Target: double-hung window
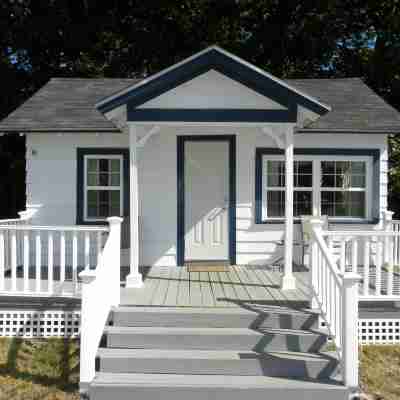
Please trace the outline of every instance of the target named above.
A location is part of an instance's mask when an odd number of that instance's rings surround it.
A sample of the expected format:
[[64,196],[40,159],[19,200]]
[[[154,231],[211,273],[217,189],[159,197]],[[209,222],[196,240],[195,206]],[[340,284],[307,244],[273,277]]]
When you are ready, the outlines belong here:
[[124,152],[113,151],[109,153],[104,150],[97,153],[95,149],[91,149],[88,151],[81,150],[78,154],[78,223],[104,222],[108,216],[122,216],[127,213],[123,211],[130,205],[125,204],[125,191],[129,189],[123,186],[126,181],[126,161],[124,158]]
[[[372,173],[372,156],[310,155],[297,154],[294,159],[294,196],[293,207],[294,217],[298,218],[303,215],[328,215],[331,220],[356,221],[371,219]],[[285,163],[283,155],[271,154],[262,154],[259,164],[262,169],[260,182],[262,187],[258,192],[261,198],[258,204],[261,208],[259,212],[262,221],[282,220],[285,216]]]

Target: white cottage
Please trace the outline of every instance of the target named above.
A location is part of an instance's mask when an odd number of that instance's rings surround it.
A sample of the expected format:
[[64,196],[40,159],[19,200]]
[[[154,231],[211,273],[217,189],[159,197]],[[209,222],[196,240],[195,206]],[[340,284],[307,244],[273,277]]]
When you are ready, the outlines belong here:
[[[55,78],[0,123],[0,131],[26,134],[27,205],[19,220],[0,221],[0,294],[17,296],[82,297],[82,330],[81,383],[93,399],[125,399],[134,394],[152,400],[162,389],[165,397],[198,396],[246,396],[257,399],[269,394],[284,399],[325,395],[328,399],[344,399],[358,387],[357,346],[357,309],[359,300],[395,301],[400,298],[398,234],[387,210],[388,135],[400,132],[400,115],[359,79],[300,79],[283,81],[220,48],[213,46],[144,80]],[[329,333],[336,346],[336,358],[319,354],[315,363],[303,353],[320,351]],[[327,331],[315,330],[319,314]],[[339,383],[333,380],[340,360],[342,365]],[[250,352],[249,360],[239,360],[242,349]],[[119,269],[126,267],[121,290]],[[286,351],[297,352],[292,358],[284,355]],[[105,330],[106,342],[99,342]]]

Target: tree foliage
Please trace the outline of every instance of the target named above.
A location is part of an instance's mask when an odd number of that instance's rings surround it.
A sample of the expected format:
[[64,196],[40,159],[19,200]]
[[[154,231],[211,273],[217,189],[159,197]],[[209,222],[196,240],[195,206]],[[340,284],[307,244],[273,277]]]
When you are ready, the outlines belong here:
[[[53,76],[75,77],[139,77],[149,75],[215,43],[280,77],[286,78],[339,77],[361,76],[372,88],[396,108],[400,109],[400,0],[202,0],[107,0],[1,0],[0,5],[0,77],[2,90],[0,96],[0,118],[9,113]],[[393,136],[391,152],[392,167],[390,185],[393,200],[400,189],[400,139]],[[390,207],[400,209],[394,201]]]

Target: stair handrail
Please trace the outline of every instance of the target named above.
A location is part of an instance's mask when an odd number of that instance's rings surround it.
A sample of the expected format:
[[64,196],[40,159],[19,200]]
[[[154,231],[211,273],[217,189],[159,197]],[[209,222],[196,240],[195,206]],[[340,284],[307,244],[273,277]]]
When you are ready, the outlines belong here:
[[96,269],[83,271],[79,275],[82,280],[81,328],[80,337],[80,391],[85,392],[88,386],[95,376],[95,361],[96,355],[111,308],[118,305],[120,301],[120,261],[121,239],[121,224],[123,219],[119,217],[111,217],[107,219],[110,226],[109,235],[100,256]]
[[338,267],[329,242],[324,239],[326,232],[322,229],[324,222],[321,218],[316,217],[310,221],[312,234],[311,252],[310,280],[312,295],[311,308],[319,309],[321,317],[325,323],[330,337],[334,345],[341,364],[343,383],[351,389],[357,391],[359,386],[358,379],[358,284],[361,278],[358,274],[351,272],[341,272]]

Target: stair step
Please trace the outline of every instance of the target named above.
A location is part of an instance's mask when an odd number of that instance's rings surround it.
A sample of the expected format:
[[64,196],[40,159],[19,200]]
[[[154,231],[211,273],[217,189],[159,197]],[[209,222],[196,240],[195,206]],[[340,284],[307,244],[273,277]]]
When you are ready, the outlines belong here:
[[136,398],[143,400],[153,400],[163,398],[163,400],[173,400],[187,398],[192,400],[217,399],[241,400],[245,398],[251,400],[264,400],[270,398],[276,400],[305,400],[322,398],[326,400],[347,400],[349,395],[348,390],[343,386],[333,382],[304,381],[289,379],[257,376],[191,375],[147,374],[126,374],[98,373],[90,386],[89,393],[91,399],[100,400],[129,400]]
[[317,332],[290,330],[268,329],[264,328],[260,331],[244,328],[207,328],[141,327],[126,327],[110,326],[105,329],[107,347],[114,348],[137,348],[160,349],[178,349],[185,350],[189,349],[208,350],[229,350],[234,348],[240,350],[252,350],[260,352],[267,351],[281,351],[318,352],[326,342],[326,335]]
[[113,324],[117,326],[188,327],[205,327],[246,328],[269,327],[287,329],[311,329],[317,327],[318,319],[318,314],[307,310],[297,310],[285,307],[261,305],[250,305],[246,308],[223,309],[163,307],[117,307],[113,309],[112,316]]
[[119,349],[101,348],[98,352],[98,367],[100,372],[125,373],[147,373],[209,375],[238,375],[282,377],[287,376],[299,378],[312,378],[325,379],[334,376],[339,362],[333,357],[323,354],[286,353],[280,352],[259,353],[251,351],[222,350],[171,350],[149,349]]

